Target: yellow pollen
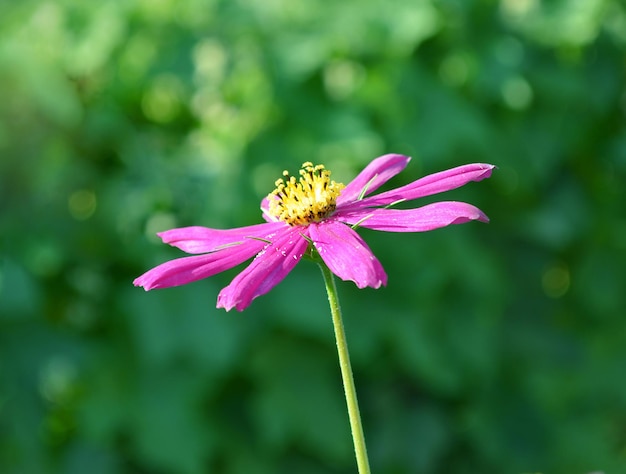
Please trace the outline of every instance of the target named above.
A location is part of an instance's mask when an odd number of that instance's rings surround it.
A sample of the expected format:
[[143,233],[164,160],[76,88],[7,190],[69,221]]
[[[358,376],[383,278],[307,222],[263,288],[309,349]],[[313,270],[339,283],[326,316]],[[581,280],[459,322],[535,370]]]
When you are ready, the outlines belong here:
[[336,198],[345,186],[330,179],[331,172],[326,170],[323,165],[314,165],[310,162],[304,162],[299,172],[299,179],[291,175],[286,171],[282,172],[284,177],[275,182],[276,189],[268,195],[269,205],[269,214],[293,226],[306,225],[312,222],[318,222],[329,216],[336,209]]

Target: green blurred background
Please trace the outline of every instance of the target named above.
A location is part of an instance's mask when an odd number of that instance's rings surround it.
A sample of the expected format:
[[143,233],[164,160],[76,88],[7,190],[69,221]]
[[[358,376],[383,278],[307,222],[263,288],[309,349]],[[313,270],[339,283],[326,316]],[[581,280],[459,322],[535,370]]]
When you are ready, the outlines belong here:
[[377,155],[392,152],[412,155],[410,166],[390,184],[402,185],[423,175],[470,162],[489,162],[499,167],[492,178],[436,197],[474,203],[490,215],[491,224],[472,223],[422,234],[362,233],[389,273],[388,288],[359,290],[351,283],[338,282],[373,472],[391,474],[553,473],[626,473],[626,6],[618,0],[343,0],[228,0],[22,1],[0,3],[0,472],[10,474],[354,473],[355,465],[330,319],[319,269],[305,261],[276,288],[242,313],[215,310],[216,295],[241,268],[187,286],[146,293],[131,281],[152,266],[184,254],[159,242],[154,232],[178,226],[238,227],[261,222],[258,204],[285,168],[295,172],[303,161],[323,162],[345,184]]

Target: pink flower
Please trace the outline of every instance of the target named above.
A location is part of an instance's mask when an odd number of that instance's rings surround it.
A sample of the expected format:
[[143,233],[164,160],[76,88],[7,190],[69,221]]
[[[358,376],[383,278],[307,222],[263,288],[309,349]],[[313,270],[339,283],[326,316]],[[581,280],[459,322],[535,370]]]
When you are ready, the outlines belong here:
[[351,280],[360,288],[369,287],[378,288],[387,283],[387,276],[380,262],[354,229],[359,227],[392,232],[420,232],[475,220],[488,222],[488,218],[481,210],[467,203],[450,201],[439,202],[408,210],[388,209],[392,205],[457,188],[471,181],[479,181],[490,176],[494,166],[487,164],[470,164],[426,176],[402,187],[374,195],[369,195],[406,167],[410,158],[402,155],[388,154],[375,159],[347,186],[330,180],[330,172],[320,165],[303,164],[299,178],[283,173],[285,178],[277,181],[275,190],[262,201],[261,206],[265,223],[239,228],[224,230],[194,226],[169,230],[158,234],[164,242],[196,255],[172,260],[155,267],[136,279],[133,283],[148,290],[181,285],[211,276],[234,267],[253,257],[253,261],[220,292],[217,302],[218,308],[243,310],[257,297],[267,293],[287,275],[307,252],[315,250],[333,273],[343,280]]

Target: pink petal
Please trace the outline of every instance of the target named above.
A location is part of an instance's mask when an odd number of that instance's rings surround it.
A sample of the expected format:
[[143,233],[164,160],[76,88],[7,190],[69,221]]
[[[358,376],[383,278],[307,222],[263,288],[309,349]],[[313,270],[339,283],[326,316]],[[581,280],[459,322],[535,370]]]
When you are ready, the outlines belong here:
[[146,291],[153,289],[170,287],[182,285],[208,277],[231,268],[247,260],[262,250],[266,243],[259,240],[245,240],[242,244],[223,249],[209,254],[180,258],[166,262],[150,270],[134,280],[134,286],[143,286]]
[[496,166],[488,164],[470,164],[461,166],[426,176],[402,187],[398,188],[364,199],[358,203],[359,207],[370,207],[383,206],[400,201],[407,201],[457,188],[471,181],[479,181],[489,177]]
[[[263,219],[268,222],[280,222],[279,219],[269,213],[269,196],[266,196],[266,197],[262,199],[260,207],[262,214]],[[279,199],[275,196],[271,196],[275,199]]]
[[253,239],[260,239],[271,240],[271,237],[278,231],[286,227],[285,223],[273,222],[275,223],[264,223],[245,227],[230,229],[215,229],[197,226],[172,229],[157,234],[162,238],[163,242],[179,248],[188,253],[204,253],[216,251],[228,246],[239,244],[245,241]]
[[460,224],[475,220],[488,222],[488,218],[481,210],[470,204],[459,202],[450,201],[430,204],[416,209],[407,210],[387,209],[380,208],[376,209],[371,209],[335,217],[340,220],[352,225],[357,224],[361,227],[382,231],[397,232],[417,232],[428,231],[453,224]]
[[357,200],[364,190],[366,196],[377,189],[404,169],[411,158],[402,155],[394,154],[387,154],[375,159],[352,180],[342,191],[337,200],[337,205],[348,203]]
[[269,200],[267,196],[262,199],[260,207],[262,214],[263,219],[267,221],[268,222],[275,222],[276,218],[270,215],[269,212]]
[[290,227],[276,238],[273,243],[266,246],[257,256],[249,266],[233,279],[231,283],[219,293],[217,307],[223,307],[228,311],[235,307],[240,312],[247,307],[253,299],[268,292],[281,281],[295,266],[300,260],[308,245],[307,240],[302,237],[303,228],[295,227]]
[[354,281],[358,288],[370,287],[377,288],[387,283],[387,276],[381,264],[367,245],[356,232],[344,224],[336,221],[327,221],[317,224],[309,224],[309,235],[324,262],[334,274],[343,280]]

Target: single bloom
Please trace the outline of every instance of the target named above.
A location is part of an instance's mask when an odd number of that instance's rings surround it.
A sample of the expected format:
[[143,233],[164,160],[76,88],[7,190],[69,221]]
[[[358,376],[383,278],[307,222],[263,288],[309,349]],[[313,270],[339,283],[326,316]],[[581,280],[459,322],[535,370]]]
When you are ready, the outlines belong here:
[[488,222],[487,216],[473,205],[452,201],[438,202],[409,210],[389,209],[395,204],[457,188],[471,181],[479,181],[490,176],[494,166],[487,164],[469,164],[426,176],[402,187],[371,195],[377,189],[405,168],[411,158],[396,154],[388,154],[373,160],[355,179],[345,186],[330,179],[331,174],[323,165],[303,164],[298,177],[283,172],[284,177],[275,182],[276,189],[261,201],[261,210],[266,223],[225,230],[194,226],[174,229],[158,233],[163,241],[193,255],[166,262],[152,269],[135,279],[134,284],[148,290],[181,285],[205,278],[234,267],[253,257],[253,261],[218,294],[217,307],[242,311],[257,297],[267,293],[289,273],[305,254],[317,253],[332,272],[343,280],[351,280],[360,288],[370,287],[377,288],[387,283],[387,276],[380,262],[355,230],[359,227],[391,232],[420,232],[476,220]]

